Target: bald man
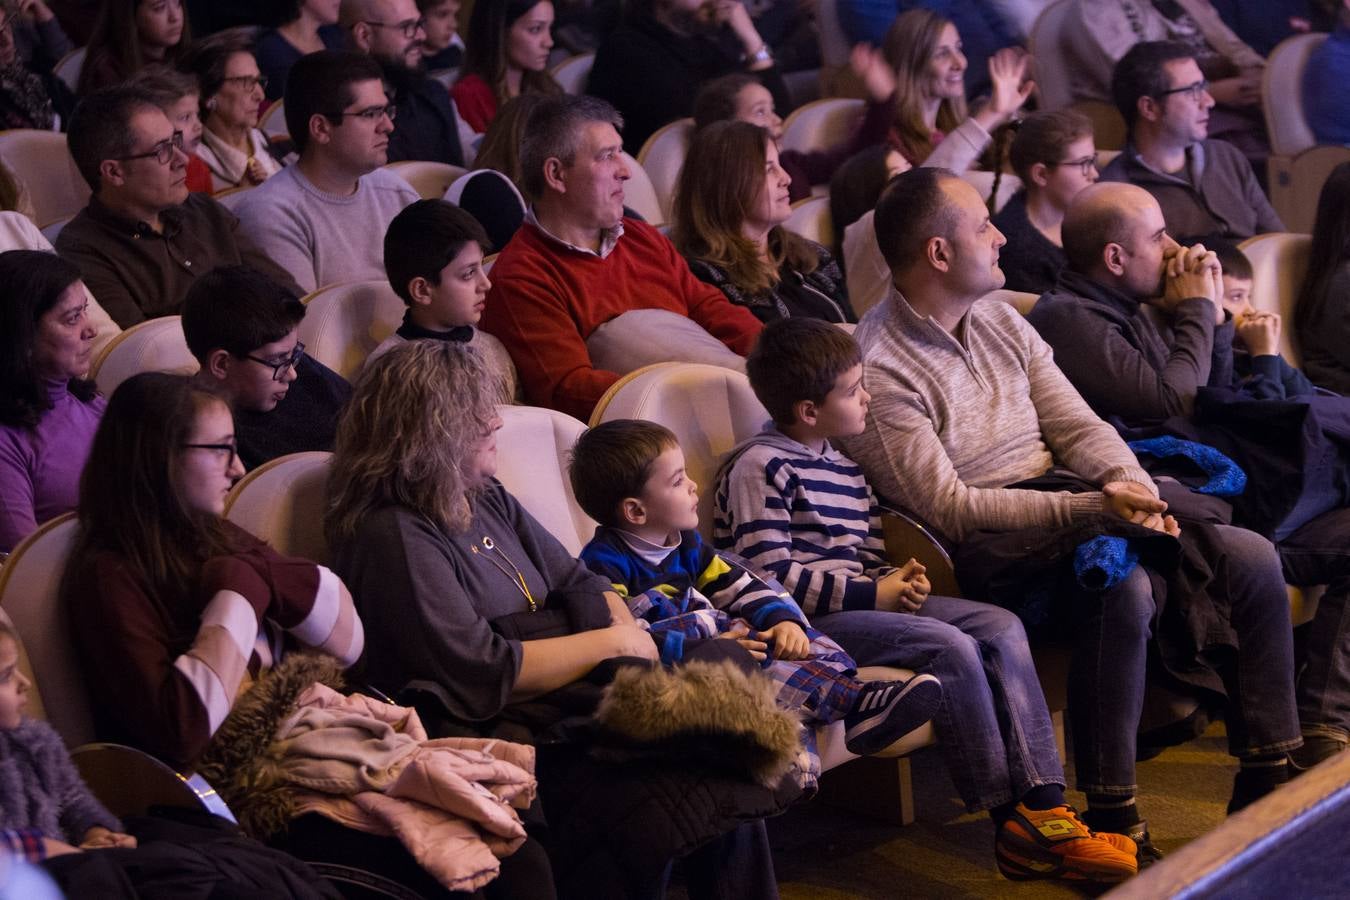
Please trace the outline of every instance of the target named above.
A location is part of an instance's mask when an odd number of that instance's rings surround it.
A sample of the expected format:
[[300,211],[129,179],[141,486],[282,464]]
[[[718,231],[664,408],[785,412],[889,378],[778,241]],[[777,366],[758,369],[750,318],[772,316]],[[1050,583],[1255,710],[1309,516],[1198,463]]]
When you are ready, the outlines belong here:
[[[1054,350],[1056,362],[1098,414],[1126,428],[1155,428],[1220,446],[1247,468],[1249,487],[1234,503],[1234,520],[1275,534],[1286,581],[1299,585],[1328,584],[1308,633],[1306,668],[1298,684],[1297,700],[1304,745],[1292,757],[1303,768],[1345,749],[1350,731],[1350,525],[1343,486],[1350,477],[1347,456],[1318,436],[1296,463],[1315,458],[1314,472],[1273,470],[1272,422],[1290,422],[1286,399],[1259,399],[1263,394],[1234,376],[1233,334],[1238,326],[1256,361],[1277,359],[1278,338],[1263,321],[1246,318],[1238,325],[1222,305],[1223,285],[1217,257],[1202,246],[1181,247],[1167,234],[1159,205],[1147,191],[1125,183],[1099,183],[1078,194],[1062,225],[1068,265],[1055,288],[1040,298],[1027,318]],[[1241,389],[1241,416],[1226,417],[1213,400],[1203,423],[1192,417],[1201,387]],[[1294,402],[1314,405],[1316,425],[1329,430],[1337,419],[1350,419],[1350,401],[1337,397],[1302,397]],[[1273,499],[1281,511],[1277,521],[1265,517]],[[1279,369],[1253,364],[1256,379]],[[1277,436],[1277,442],[1292,443],[1297,437]],[[1258,410],[1269,405],[1269,419]]]

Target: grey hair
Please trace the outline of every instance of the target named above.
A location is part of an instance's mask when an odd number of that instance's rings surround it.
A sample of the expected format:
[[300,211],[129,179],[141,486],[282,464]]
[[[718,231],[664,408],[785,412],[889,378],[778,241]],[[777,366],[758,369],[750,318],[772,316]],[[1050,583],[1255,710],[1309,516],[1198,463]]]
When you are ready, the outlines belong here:
[[520,154],[521,181],[524,194],[532,201],[542,197],[546,189],[544,166],[549,158],[557,158],[568,167],[576,160],[583,126],[593,122],[607,123],[622,131],[623,118],[614,106],[605,100],[585,95],[559,95],[543,101],[530,113],[521,139]]

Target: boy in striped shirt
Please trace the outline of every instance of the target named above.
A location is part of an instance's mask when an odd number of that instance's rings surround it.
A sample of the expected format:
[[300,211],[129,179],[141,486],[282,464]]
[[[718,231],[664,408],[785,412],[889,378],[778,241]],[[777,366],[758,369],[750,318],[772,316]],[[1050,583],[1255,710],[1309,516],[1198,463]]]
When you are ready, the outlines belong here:
[[945,698],[934,720],[953,779],[969,811],[988,810],[996,827],[995,852],[1001,872],[1012,879],[1051,878],[1114,882],[1137,871],[1136,846],[1127,836],[1091,833],[1065,802],[1063,773],[1052,726],[1021,623],[1012,613],[990,604],[931,595],[923,566],[911,559],[897,569],[886,561],[879,505],[859,466],[830,445],[831,440],[863,432],[870,397],[862,385],[862,358],[854,338],[836,326],[812,319],[790,318],[767,325],[746,364],[751,385],[773,419],[762,432],[735,449],[719,471],[715,493],[714,539],[719,548],[736,551],[754,568],[779,579],[818,628],[839,642],[860,664],[898,666],[938,676]]

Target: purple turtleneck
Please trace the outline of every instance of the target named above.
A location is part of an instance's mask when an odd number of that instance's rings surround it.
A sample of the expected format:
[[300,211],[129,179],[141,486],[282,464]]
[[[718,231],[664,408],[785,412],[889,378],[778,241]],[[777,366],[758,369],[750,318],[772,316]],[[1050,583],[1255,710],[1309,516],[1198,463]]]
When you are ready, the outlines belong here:
[[79,480],[106,404],[100,395],[87,404],[69,393],[65,380],[48,382],[48,391],[53,407],[45,412],[36,428],[0,425],[0,552],[8,553],[42,522],[75,508],[78,500]]

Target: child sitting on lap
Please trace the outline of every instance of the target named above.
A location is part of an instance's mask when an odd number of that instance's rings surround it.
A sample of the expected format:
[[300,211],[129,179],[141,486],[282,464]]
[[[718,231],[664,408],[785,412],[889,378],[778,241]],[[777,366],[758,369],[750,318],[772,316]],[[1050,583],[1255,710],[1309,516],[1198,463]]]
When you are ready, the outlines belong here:
[[[617,420],[594,427],[580,437],[574,449],[570,474],[575,495],[584,510],[602,524],[580,555],[592,570],[608,578],[636,618],[648,626],[666,664],[679,662],[692,641],[735,639],[759,661],[778,687],[777,701],[781,708],[805,711],[808,724],[817,725],[844,719],[847,749],[862,756],[878,752],[929,719],[940,705],[941,688],[932,675],[918,675],[906,681],[860,682],[852,659],[832,640],[811,628],[795,601],[702,542],[698,532],[697,485],[687,476],[683,454],[673,433],[658,424],[636,420]],[[820,772],[810,728],[804,739],[812,759],[804,781],[810,787]]]

